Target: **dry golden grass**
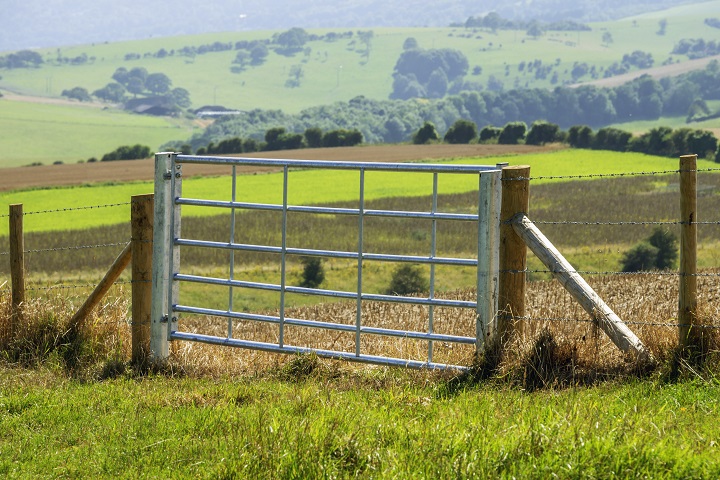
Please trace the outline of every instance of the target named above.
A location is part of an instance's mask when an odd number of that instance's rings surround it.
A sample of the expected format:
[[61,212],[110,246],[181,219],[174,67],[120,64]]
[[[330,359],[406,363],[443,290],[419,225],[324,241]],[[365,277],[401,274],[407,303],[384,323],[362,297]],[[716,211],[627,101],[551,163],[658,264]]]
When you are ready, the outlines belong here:
[[[632,359],[620,352],[556,281],[528,282],[526,319],[520,323],[521,334],[515,337],[492,372],[495,377],[506,378],[530,388],[552,384],[582,383],[639,374]],[[69,336],[68,321],[82,299],[82,294],[72,298],[60,293],[29,301],[25,307],[23,325],[12,338],[9,333],[10,303],[7,289],[0,290],[0,350],[6,363],[30,366],[42,362],[53,361],[73,373],[103,377],[130,357],[129,289],[116,287],[97,312],[93,313],[78,338]],[[660,370],[667,369],[677,348],[677,275],[642,274],[638,275],[614,275],[590,278],[589,282],[604,300],[639,337],[659,362]],[[247,376],[275,371],[292,359],[285,355],[187,342],[172,342],[172,366],[191,375],[217,377]],[[396,329],[428,331],[428,309],[424,307],[372,302],[365,302],[362,311],[363,325]],[[707,270],[698,280],[700,324],[705,325],[711,355],[717,350],[716,333],[720,325],[718,298],[720,294],[720,270]],[[286,326],[285,343],[291,345],[341,351],[354,351],[354,334],[320,329]],[[425,361],[428,354],[428,342],[363,334],[360,348],[364,354],[391,356]],[[331,303],[287,309],[286,317],[324,321],[354,325],[356,312],[355,303]],[[474,336],[474,311],[454,308],[436,308],[434,314],[434,332],[466,336]],[[279,328],[273,324],[235,320],[232,337],[270,343],[278,342]],[[475,359],[472,346],[433,342],[433,362],[472,366]],[[227,336],[227,320],[210,317],[182,317],[180,330],[219,336]],[[467,290],[445,294],[450,298],[474,300],[475,291]],[[345,369],[372,369],[377,367],[336,362]]]

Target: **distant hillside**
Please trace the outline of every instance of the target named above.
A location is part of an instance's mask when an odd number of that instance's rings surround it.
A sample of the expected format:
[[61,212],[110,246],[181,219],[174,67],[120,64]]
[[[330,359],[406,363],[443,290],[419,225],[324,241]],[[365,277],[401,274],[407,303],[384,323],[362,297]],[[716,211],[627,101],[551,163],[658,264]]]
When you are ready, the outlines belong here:
[[494,11],[509,19],[538,19],[546,21],[573,20],[585,22],[610,20],[684,4],[701,2],[689,0],[543,0],[512,2],[501,0],[455,0],[447,1],[425,0],[384,1],[378,0],[341,0],[330,2],[319,0],[266,0],[260,1],[224,0],[208,0],[201,2],[194,0],[125,0],[121,2],[108,0],[5,0],[0,8],[0,52],[26,48],[51,47],[211,32],[284,29],[299,26],[305,28],[332,28],[446,26],[454,22],[463,22],[470,16],[482,15]]

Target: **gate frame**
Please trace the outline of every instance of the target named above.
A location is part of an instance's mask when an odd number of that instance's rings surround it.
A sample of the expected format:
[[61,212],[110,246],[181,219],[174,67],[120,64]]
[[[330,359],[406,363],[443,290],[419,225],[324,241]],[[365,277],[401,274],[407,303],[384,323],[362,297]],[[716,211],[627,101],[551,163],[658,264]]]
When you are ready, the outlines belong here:
[[[501,164],[495,166],[352,162],[301,160],[255,159],[232,157],[217,157],[182,155],[165,151],[155,155],[155,218],[153,258],[150,354],[154,361],[163,361],[169,357],[168,342],[172,340],[186,340],[282,353],[315,353],[319,356],[354,361],[419,368],[446,369],[463,369],[468,367],[432,362],[432,341],[446,340],[474,344],[478,354],[482,351],[495,331],[498,307],[501,187]],[[473,302],[435,300],[432,291],[429,298],[411,302],[409,297],[393,297],[362,293],[362,261],[369,257],[397,257],[393,256],[364,253],[360,239],[358,257],[358,320],[354,329],[356,333],[356,352],[333,351],[283,345],[282,335],[284,322],[284,293],[300,287],[287,287],[284,281],[286,246],[283,233],[281,280],[280,333],[280,341],[276,344],[248,341],[232,338],[230,329],[227,338],[179,332],[176,312],[224,315],[231,323],[234,312],[183,307],[174,303],[179,295],[179,280],[194,281],[192,276],[179,274],[180,259],[178,246],[183,245],[180,233],[182,204],[235,207],[235,165],[283,166],[284,178],[282,212],[285,219],[289,210],[287,202],[288,167],[323,169],[357,170],[360,174],[360,200],[356,214],[359,218],[359,238],[362,239],[362,218],[368,211],[364,205],[364,174],[365,170],[422,172],[434,174],[433,197],[433,212],[400,212],[394,213],[421,213],[434,221],[443,216],[457,220],[476,220],[478,225],[478,260],[473,263],[477,270],[477,300]],[[427,305],[474,307],[476,311],[476,329],[475,338],[406,331],[382,331],[368,327],[362,327],[360,310],[363,299]],[[182,198],[182,163],[224,164],[233,167],[233,202],[214,202]],[[438,173],[478,174],[478,215],[444,214],[436,212]],[[428,339],[428,362],[360,354],[359,335],[364,332],[411,338]],[[423,262],[433,266],[453,259],[442,259],[433,253]],[[346,293],[315,289],[302,289],[320,295],[328,295],[320,292]],[[239,314],[254,320],[269,321],[257,315]],[[315,327],[336,329],[314,321],[307,321]],[[232,250],[238,245],[223,244]],[[226,284],[232,288],[232,279]],[[318,207],[295,207],[309,209]]]

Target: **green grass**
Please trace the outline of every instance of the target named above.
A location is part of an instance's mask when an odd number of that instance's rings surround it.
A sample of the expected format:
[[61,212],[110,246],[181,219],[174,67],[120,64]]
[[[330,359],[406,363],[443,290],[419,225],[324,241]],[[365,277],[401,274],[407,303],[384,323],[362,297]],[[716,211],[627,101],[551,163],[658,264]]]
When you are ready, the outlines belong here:
[[[635,133],[642,133],[659,126],[666,126],[675,129],[681,128],[704,129],[720,129],[720,118],[713,119],[690,123],[686,123],[686,116],[678,116],[676,117],[661,117],[657,120],[649,120],[630,122],[626,122],[609,125],[612,127]],[[708,101],[707,104],[712,113],[720,111],[720,101]]]
[[585,388],[527,393],[510,387],[476,386],[456,390],[442,378],[382,369],[368,369],[356,374],[295,376],[288,365],[288,381],[271,374],[237,379],[149,378],[120,378],[101,382],[68,380],[45,370],[0,369],[0,418],[2,422],[0,472],[8,478],[74,477],[127,478],[173,477],[198,478],[512,478],[717,478],[720,473],[717,451],[718,425],[718,385],[716,381],[687,381],[676,384],[630,381]]
[[[716,32],[702,21],[720,10],[720,1],[704,2],[701,9],[684,7],[668,11],[667,35],[657,36],[657,18],[643,16],[612,22],[591,24],[593,30],[588,32],[548,32],[538,39],[529,38],[524,31],[503,31],[467,30],[460,28],[376,28],[369,57],[365,58],[361,42],[345,39],[335,42],[316,41],[307,43],[311,54],[299,53],[289,58],[272,52],[265,64],[237,74],[230,71],[236,51],[229,51],[199,55],[194,58],[171,56],[161,59],[151,57],[128,61],[123,58],[126,53],[153,53],[161,48],[172,50],[188,45],[270,38],[274,32],[233,32],[181,37],[145,39],[140,41],[67,47],[61,49],[63,56],[73,57],[85,53],[96,58],[95,63],[79,66],[44,66],[40,69],[6,71],[0,85],[39,95],[57,95],[64,89],[82,86],[92,91],[105,85],[117,67],[146,67],[150,72],[161,71],[169,75],[175,85],[189,90],[196,106],[219,103],[237,108],[278,108],[294,113],[306,107],[337,101],[346,101],[359,94],[372,98],[387,98],[392,88],[392,71],[406,38],[414,37],[422,48],[450,48],[462,50],[468,58],[470,66],[483,66],[482,75],[471,78],[485,84],[491,74],[504,82],[507,89],[515,87],[551,87],[550,79],[536,79],[533,72],[520,72],[517,67],[520,62],[540,59],[545,64],[556,64],[560,84],[571,80],[570,71],[575,62],[586,62],[600,69],[620,61],[623,55],[638,49],[650,52],[658,65],[668,58],[675,43],[684,36],[714,38]],[[284,87],[291,65],[303,65],[305,75],[299,88]],[[56,49],[39,50],[49,62],[57,56]],[[609,45],[602,45],[604,31],[611,32],[614,42]],[[308,30],[319,35],[341,29]],[[506,64],[511,68],[506,76]]]
[[0,99],[0,128],[2,132],[0,164],[4,167],[27,165],[34,162],[48,164],[58,161],[73,163],[93,157],[99,158],[120,145],[144,144],[156,150],[167,141],[188,138],[199,127],[194,127],[186,120],[134,115],[111,109],[107,110],[97,108],[9,101]]
[[[461,28],[375,28],[369,57],[365,57],[361,43],[346,39],[335,42],[308,42],[309,54],[300,53],[290,58],[271,52],[265,64],[237,73],[231,71],[236,52],[230,51],[199,55],[192,59],[175,55],[160,59],[153,57],[124,61],[126,53],[153,53],[162,48],[169,50],[212,43],[270,38],[275,32],[265,31],[220,33],[67,47],[59,49],[64,57],[74,57],[83,53],[96,58],[93,62],[79,66],[50,64],[57,56],[57,49],[39,50],[48,63],[37,69],[2,70],[0,88],[32,95],[56,97],[63,91],[80,85],[91,92],[107,84],[118,67],[144,67],[150,72],[164,72],[171,78],[174,86],[189,89],[194,107],[210,104],[218,104],[241,109],[281,109],[291,114],[316,105],[349,100],[359,95],[375,99],[387,99],[392,89],[392,73],[406,37],[414,37],[422,48],[450,48],[462,50],[468,58],[470,67],[482,66],[482,75],[466,77],[485,85],[491,75],[502,81],[506,89],[532,87],[551,88],[550,78],[536,79],[534,71],[519,71],[519,63],[540,60],[558,74],[558,85],[572,81],[570,73],[575,62],[585,62],[601,71],[634,50],[650,51],[657,66],[668,58],[675,43],[682,38],[715,38],[717,32],[703,23],[704,19],[720,12],[720,0],[716,0],[639,17],[592,25],[591,32],[549,32],[537,39],[528,38],[524,31],[472,31]],[[156,147],[168,141],[188,139],[192,132],[187,127],[139,116],[125,117],[108,112],[90,114],[86,108],[18,105],[14,102],[0,102],[0,127],[10,134],[0,137],[0,152],[13,152],[0,158],[0,166],[10,166],[34,162],[74,161],[104,154],[122,144],[144,143]],[[297,64],[304,68],[304,76],[298,88],[285,88],[290,69]],[[656,35],[658,18],[668,18],[667,34],[663,36]],[[611,45],[602,44],[602,36],[607,30],[615,39]],[[308,30],[319,35],[339,29]],[[698,127],[718,127],[716,121]]]
[[[536,177],[677,170],[678,160],[640,154],[568,149],[556,152],[531,155],[475,159],[452,159],[453,164],[493,164],[500,162],[531,165],[531,176]],[[129,202],[131,195],[151,193],[154,186],[148,182],[129,183],[7,192],[0,193],[0,211],[7,211],[8,204],[23,203],[25,212]],[[358,174],[354,172],[336,171],[299,171],[290,173],[289,188],[289,204],[309,203],[314,204],[355,200],[358,196]],[[25,232],[58,231],[124,223],[128,222],[129,208],[114,207],[47,215],[26,216]],[[431,176],[427,174],[402,175],[394,173],[369,172],[366,176],[366,200],[399,196],[422,196],[431,193]],[[242,175],[238,184],[238,200],[258,202],[281,202],[282,174]],[[191,198],[230,199],[231,185],[229,177],[190,178],[183,182],[183,195]],[[477,179],[471,175],[446,175],[439,179],[440,194],[467,192],[477,188]],[[220,214],[213,209],[187,208],[185,212],[188,216]],[[717,165],[712,162],[701,160],[698,168],[711,168]],[[0,235],[7,235],[7,224],[0,221]],[[536,179],[533,184],[559,180]]]

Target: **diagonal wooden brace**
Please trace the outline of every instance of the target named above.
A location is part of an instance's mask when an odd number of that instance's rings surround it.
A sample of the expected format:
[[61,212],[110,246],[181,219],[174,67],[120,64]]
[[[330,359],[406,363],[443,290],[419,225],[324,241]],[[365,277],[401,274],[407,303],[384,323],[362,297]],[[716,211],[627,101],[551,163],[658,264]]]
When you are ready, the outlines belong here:
[[637,359],[642,362],[653,362],[652,356],[639,339],[611,309],[575,270],[572,266],[532,222],[525,214],[519,213],[512,218],[510,223],[515,231],[523,240],[528,248],[540,259],[571,294],[592,317],[618,348],[625,352],[633,352],[637,355]]

